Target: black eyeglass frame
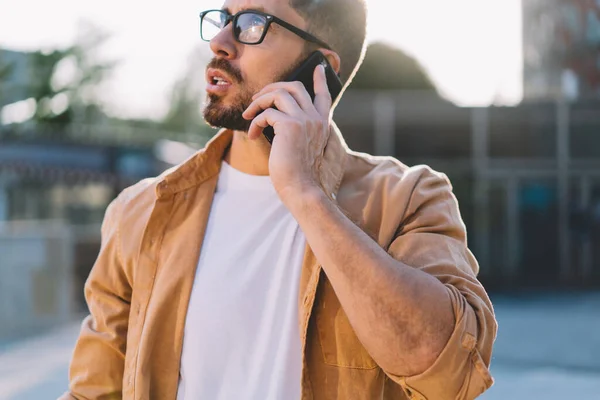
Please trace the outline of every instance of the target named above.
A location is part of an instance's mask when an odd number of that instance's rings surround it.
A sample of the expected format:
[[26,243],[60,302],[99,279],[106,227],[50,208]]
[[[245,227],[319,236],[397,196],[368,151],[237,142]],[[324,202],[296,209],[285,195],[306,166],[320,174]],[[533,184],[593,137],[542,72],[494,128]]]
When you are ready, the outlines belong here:
[[[222,30],[231,22],[233,22],[234,29],[232,30],[235,40],[243,44],[252,45],[257,45],[263,42],[271,24],[272,23],[276,23],[305,40],[319,45],[320,46],[329,50],[332,50],[328,44],[307,32],[287,22],[272,15],[256,10],[243,10],[233,15],[229,14],[227,11],[219,9],[214,9],[210,10],[207,10],[200,13],[200,20],[201,26],[200,32],[202,40],[209,41],[202,36],[202,25],[204,17],[207,13],[218,11],[226,16]],[[239,39],[239,32],[236,32],[235,26],[236,26],[238,17],[244,14],[253,14],[262,16],[266,18],[265,27],[259,41],[250,43],[245,42]]]

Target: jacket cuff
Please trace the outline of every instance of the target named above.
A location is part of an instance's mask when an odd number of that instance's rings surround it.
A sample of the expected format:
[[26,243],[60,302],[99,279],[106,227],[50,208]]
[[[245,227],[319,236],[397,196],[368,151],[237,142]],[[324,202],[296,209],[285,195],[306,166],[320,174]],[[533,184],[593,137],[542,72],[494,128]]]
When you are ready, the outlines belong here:
[[478,338],[477,318],[475,313],[462,294],[453,285],[446,285],[449,291],[455,315],[455,328],[448,342],[432,366],[419,375],[404,377],[386,373],[390,378],[401,386],[408,398],[412,400],[453,400],[474,399],[490,387],[494,382],[486,365],[483,360],[477,346]]

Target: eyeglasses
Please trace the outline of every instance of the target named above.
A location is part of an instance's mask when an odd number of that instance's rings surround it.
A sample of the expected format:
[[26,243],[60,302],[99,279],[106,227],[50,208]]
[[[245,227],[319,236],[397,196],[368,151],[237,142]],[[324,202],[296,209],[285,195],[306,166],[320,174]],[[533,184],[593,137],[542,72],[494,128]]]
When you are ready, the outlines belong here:
[[216,36],[231,22],[233,22],[233,33],[234,37],[238,42],[249,45],[256,45],[262,43],[271,24],[276,23],[281,26],[297,35],[303,39],[316,44],[327,49],[331,50],[329,45],[307,32],[292,25],[274,16],[259,11],[251,10],[244,10],[232,15],[223,10],[208,10],[200,13],[200,28],[201,38],[206,41],[210,41]]

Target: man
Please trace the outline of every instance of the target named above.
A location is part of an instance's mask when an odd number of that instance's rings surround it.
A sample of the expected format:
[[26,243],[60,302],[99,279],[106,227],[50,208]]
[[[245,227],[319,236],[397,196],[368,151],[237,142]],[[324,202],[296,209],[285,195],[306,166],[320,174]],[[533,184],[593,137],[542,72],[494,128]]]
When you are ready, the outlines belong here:
[[[209,41],[214,57],[207,68],[208,102],[205,112],[207,123],[224,128],[205,148],[184,163],[154,179],[145,180],[124,191],[108,208],[103,226],[103,246],[85,287],[91,316],[85,319],[71,365],[70,390],[63,399],[80,399],[473,399],[493,383],[488,370],[496,328],[492,306],[476,275],[479,266],[467,247],[465,229],[447,177],[423,166],[410,168],[395,160],[350,152],[330,119],[331,103],[322,66],[314,70],[314,103],[301,84],[280,82],[312,51],[321,50],[347,86],[364,55],[366,16],[364,0],[227,0],[222,9],[201,13],[202,37]],[[271,147],[261,133],[269,125],[276,133]]]

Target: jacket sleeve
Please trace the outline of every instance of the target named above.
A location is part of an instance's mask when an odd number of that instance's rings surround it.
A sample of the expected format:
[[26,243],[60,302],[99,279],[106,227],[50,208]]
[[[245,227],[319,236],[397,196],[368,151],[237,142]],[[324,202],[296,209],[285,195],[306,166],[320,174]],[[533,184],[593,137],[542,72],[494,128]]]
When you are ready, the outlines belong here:
[[118,197],[108,206],[102,226],[102,242],[99,255],[85,284],[85,295],[90,314],[83,322],[70,365],[69,380],[69,390],[59,400],[74,399],[121,399],[122,391],[128,322],[132,289],[124,270],[119,247],[119,223],[122,206]]
[[421,270],[435,277],[445,285],[451,299],[455,320],[453,332],[445,347],[434,363],[424,372],[415,376],[396,376],[388,373],[391,379],[400,385],[411,400],[453,400],[474,399],[490,387],[494,383],[489,371],[493,343],[496,336],[497,326],[492,305],[483,287],[476,277],[479,268],[477,262],[467,246],[466,230],[459,211],[458,204],[447,176],[424,168],[413,190],[404,219],[388,251],[395,259]]

